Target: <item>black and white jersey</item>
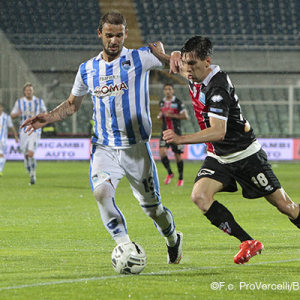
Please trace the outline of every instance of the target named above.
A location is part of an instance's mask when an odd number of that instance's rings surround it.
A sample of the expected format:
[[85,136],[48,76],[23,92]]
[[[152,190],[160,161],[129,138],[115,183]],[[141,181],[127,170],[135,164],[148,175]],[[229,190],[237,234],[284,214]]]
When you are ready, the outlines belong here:
[[247,128],[247,120],[243,117],[237,96],[236,96],[234,87],[231,82],[229,76],[224,72],[220,70],[219,66],[211,65],[212,70],[202,83],[200,84],[190,81],[189,88],[190,93],[195,112],[195,115],[202,130],[206,128],[210,127],[209,117],[213,117],[228,121],[227,122],[227,130],[224,140],[216,142],[207,143],[208,151],[218,156],[222,156],[238,152],[244,150],[253,143],[256,139],[252,128]]
[[185,112],[185,107],[183,103],[176,97],[174,95],[170,102],[164,98],[160,101],[159,106],[160,106],[160,110],[162,113],[162,131],[169,129],[173,129],[176,134],[181,135],[181,119],[166,117],[165,114],[167,112],[174,114],[181,114],[184,110]]

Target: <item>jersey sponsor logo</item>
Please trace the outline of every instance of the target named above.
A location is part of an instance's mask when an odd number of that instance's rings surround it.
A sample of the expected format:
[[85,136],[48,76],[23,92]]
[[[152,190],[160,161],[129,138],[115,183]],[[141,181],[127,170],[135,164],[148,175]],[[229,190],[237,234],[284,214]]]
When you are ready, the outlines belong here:
[[223,100],[223,97],[220,95],[215,95],[210,99],[214,102],[219,102]]
[[200,172],[198,172],[197,176],[201,177],[200,176],[208,175],[212,175],[216,172],[214,171],[209,169],[203,168],[205,169],[201,169]]
[[99,76],[99,80],[100,82],[105,81],[114,80],[119,78],[121,76],[119,75],[109,75],[107,76]]
[[131,65],[131,61],[129,60],[122,62],[122,68],[126,71],[128,71],[130,69]]
[[205,95],[203,92],[200,92],[199,102],[200,101],[204,106],[206,102]]
[[124,93],[124,90],[128,90],[128,88],[125,82],[121,82],[123,83],[113,85],[113,84],[108,85],[98,86],[95,88],[94,92],[97,97],[107,97],[121,95]]

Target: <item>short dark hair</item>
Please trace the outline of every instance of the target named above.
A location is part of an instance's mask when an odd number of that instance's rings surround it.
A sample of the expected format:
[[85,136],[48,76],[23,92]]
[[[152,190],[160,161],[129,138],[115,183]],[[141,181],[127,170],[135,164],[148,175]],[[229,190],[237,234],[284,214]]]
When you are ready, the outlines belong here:
[[116,10],[113,10],[108,12],[102,16],[99,22],[99,26],[98,28],[100,32],[102,32],[103,26],[106,23],[116,25],[124,25],[125,29],[128,29],[126,20],[124,17],[120,12]]
[[212,43],[209,38],[201,36],[195,36],[186,41],[182,49],[181,50],[181,54],[192,52],[193,52],[202,60],[203,60],[208,56],[212,56],[213,49],[212,44]]
[[167,86],[169,86],[173,88],[174,88],[174,85],[171,83],[165,83],[163,87],[164,88]]

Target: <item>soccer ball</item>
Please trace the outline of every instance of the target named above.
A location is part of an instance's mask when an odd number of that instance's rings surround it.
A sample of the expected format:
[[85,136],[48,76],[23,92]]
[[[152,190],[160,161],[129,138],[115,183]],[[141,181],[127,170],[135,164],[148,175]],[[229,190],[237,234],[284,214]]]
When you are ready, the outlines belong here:
[[147,259],[145,251],[139,244],[132,242],[125,242],[127,243],[122,243],[118,245],[113,249],[111,259],[112,265],[114,269],[117,273],[124,274],[138,274],[142,272],[146,265]]

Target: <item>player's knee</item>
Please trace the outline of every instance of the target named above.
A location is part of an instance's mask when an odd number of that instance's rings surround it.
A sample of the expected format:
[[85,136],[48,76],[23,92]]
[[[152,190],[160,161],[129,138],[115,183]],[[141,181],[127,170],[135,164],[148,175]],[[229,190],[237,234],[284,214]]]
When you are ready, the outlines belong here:
[[143,207],[143,209],[147,216],[155,220],[157,218],[163,213],[164,213],[164,210],[162,204],[158,205],[160,206],[150,207]]
[[27,157],[32,158],[34,157],[34,152],[30,151],[28,151],[27,156]]
[[213,200],[209,193],[205,191],[196,191],[198,192],[193,191],[191,195],[191,198],[192,202],[196,204],[202,211],[206,211],[210,204]]
[[106,181],[101,184],[100,184],[96,187],[95,188],[93,192],[94,196],[98,202],[101,202],[103,200],[114,196],[112,191],[112,187],[110,183]]

